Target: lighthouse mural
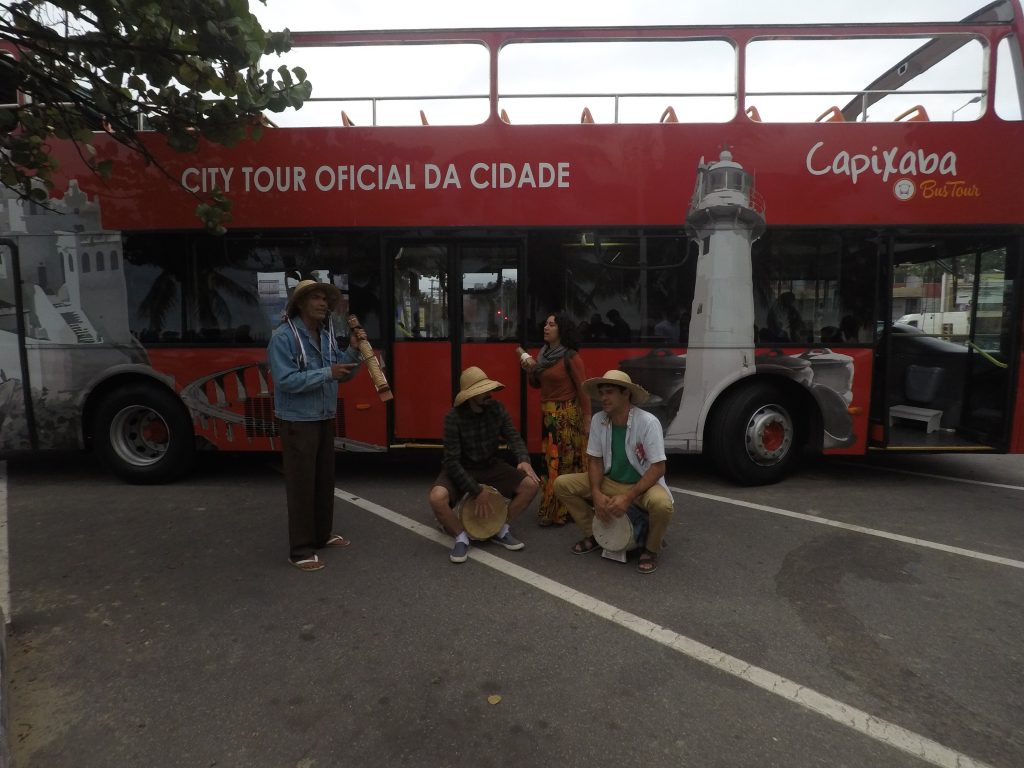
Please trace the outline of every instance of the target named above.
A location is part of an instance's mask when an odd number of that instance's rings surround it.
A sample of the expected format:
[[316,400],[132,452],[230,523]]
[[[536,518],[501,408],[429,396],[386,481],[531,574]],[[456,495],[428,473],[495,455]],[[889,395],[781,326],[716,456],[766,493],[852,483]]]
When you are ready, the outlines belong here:
[[[757,352],[751,246],[766,231],[765,207],[754,189],[753,178],[726,148],[714,162],[698,164],[695,188],[686,217],[686,231],[699,247],[687,353],[678,358],[684,373],[678,411],[658,413],[664,426],[666,448],[671,451],[690,452],[708,451],[739,482],[756,483],[778,479],[796,456],[804,399],[817,405],[823,432],[820,445],[826,448],[850,446],[855,440],[850,412],[854,366],[852,358],[821,347],[790,356],[777,347]],[[665,408],[670,392],[652,399],[653,409]]]
[[755,327],[751,264],[751,245],[766,229],[762,206],[754,204],[752,176],[733,160],[731,152],[723,150],[718,161],[706,165],[702,157],[698,168],[695,189],[686,220],[687,234],[697,242],[699,249],[694,296],[689,327],[689,343],[680,409],[666,431],[666,446],[689,450],[700,450],[700,422],[706,403],[737,379],[755,373]]

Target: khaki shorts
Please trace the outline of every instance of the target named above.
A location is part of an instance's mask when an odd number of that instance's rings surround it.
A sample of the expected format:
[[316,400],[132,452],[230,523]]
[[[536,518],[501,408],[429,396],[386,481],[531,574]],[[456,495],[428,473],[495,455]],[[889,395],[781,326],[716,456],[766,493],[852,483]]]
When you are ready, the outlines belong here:
[[[522,480],[527,475],[522,471],[503,461],[497,460],[482,468],[467,469],[467,471],[478,483],[495,487],[501,495],[507,499],[513,498]],[[449,492],[449,506],[454,507],[464,495],[457,487],[443,468],[434,482],[434,486],[442,486]]]

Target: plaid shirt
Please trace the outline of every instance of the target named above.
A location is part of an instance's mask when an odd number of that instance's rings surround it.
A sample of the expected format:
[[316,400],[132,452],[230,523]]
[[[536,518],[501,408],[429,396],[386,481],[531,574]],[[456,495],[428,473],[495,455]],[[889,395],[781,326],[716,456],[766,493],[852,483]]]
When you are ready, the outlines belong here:
[[503,440],[515,454],[519,463],[530,461],[524,441],[512,423],[510,416],[503,404],[495,400],[485,402],[482,412],[476,414],[468,403],[452,408],[445,417],[444,434],[443,467],[458,488],[475,496],[481,492],[481,485],[471,476],[471,470],[483,468],[498,459],[499,444]]

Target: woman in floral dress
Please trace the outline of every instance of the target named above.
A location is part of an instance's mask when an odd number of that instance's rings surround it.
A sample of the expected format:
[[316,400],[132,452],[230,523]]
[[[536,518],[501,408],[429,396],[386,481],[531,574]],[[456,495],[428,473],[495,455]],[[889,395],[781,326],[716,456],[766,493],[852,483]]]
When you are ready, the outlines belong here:
[[536,358],[527,355],[522,358],[522,366],[527,372],[530,386],[540,388],[542,416],[541,432],[545,469],[541,475],[542,497],[539,509],[539,526],[564,525],[568,519],[568,511],[554,495],[553,488],[555,480],[559,475],[586,471],[585,452],[591,417],[591,400],[583,394],[581,386],[586,377],[584,364],[578,352],[580,342],[575,321],[566,312],[548,316],[543,329],[544,344]]

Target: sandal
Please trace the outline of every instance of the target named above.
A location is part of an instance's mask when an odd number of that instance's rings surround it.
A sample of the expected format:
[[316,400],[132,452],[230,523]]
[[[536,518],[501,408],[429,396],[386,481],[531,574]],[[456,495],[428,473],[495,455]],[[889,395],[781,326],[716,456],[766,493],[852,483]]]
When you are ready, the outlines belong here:
[[324,547],[331,547],[340,548],[349,546],[352,542],[339,534],[332,534],[325,543]]
[[658,553],[652,552],[648,550],[645,550],[640,556],[637,569],[641,574],[647,574],[652,573],[658,568]]
[[311,556],[297,560],[289,558],[289,563],[295,567],[303,571],[316,571],[324,568],[325,566],[323,562],[319,560],[318,555],[314,554]]
[[578,555],[585,554],[595,551],[600,548],[596,540],[592,534],[580,540],[573,546],[572,551],[573,553]]

